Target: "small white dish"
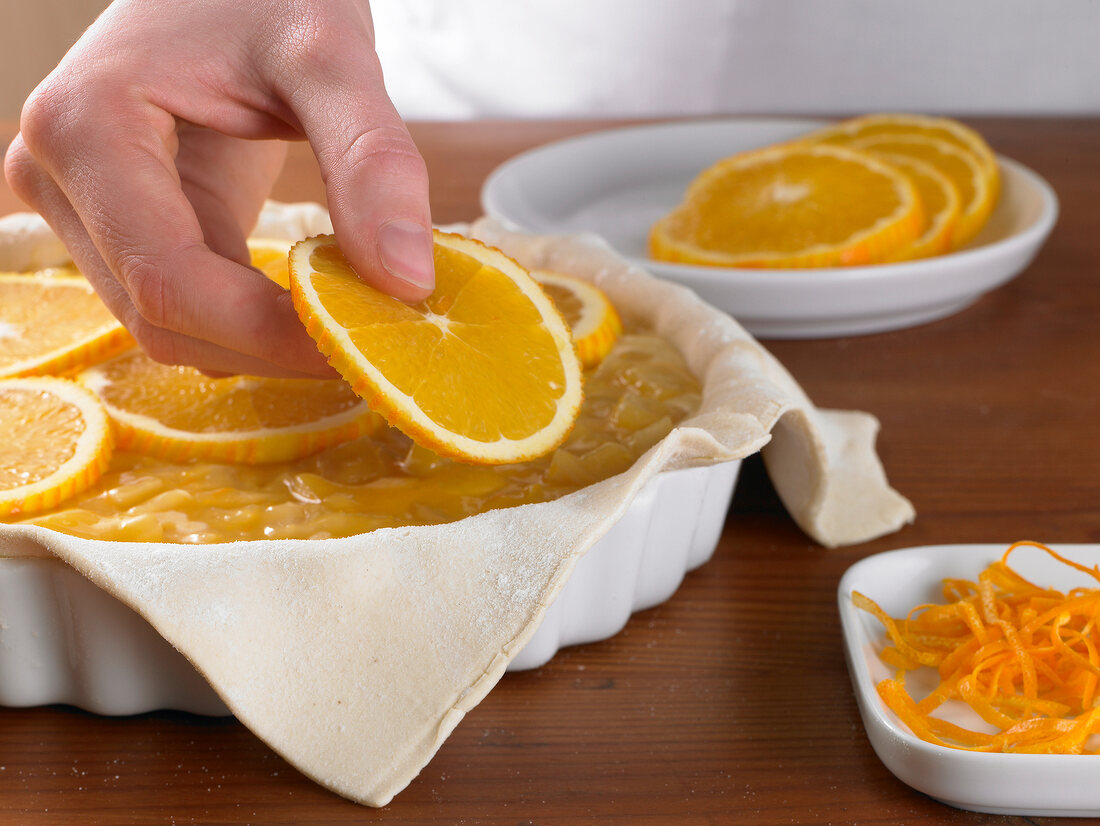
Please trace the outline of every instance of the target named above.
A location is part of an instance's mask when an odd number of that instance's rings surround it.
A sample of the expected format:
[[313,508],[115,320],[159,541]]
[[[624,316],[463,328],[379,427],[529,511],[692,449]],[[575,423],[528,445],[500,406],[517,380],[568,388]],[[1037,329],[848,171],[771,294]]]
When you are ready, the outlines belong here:
[[[1002,815],[1100,817],[1100,755],[1045,755],[977,753],[937,746],[918,739],[881,701],[874,686],[881,680],[893,676],[893,670],[877,656],[884,643],[883,629],[875,618],[851,604],[851,591],[860,591],[878,603],[891,616],[904,616],[917,604],[943,601],[941,588],[944,577],[975,579],[983,568],[1003,555],[1010,543],[1001,544],[924,546],[877,554],[853,565],[840,580],[838,597],[848,665],[864,725],[875,752],[891,772],[913,788],[954,807]],[[1095,582],[1059,563],[1038,549],[1020,548],[1010,559],[1013,568],[1037,584],[1063,589]],[[1052,549],[1073,560],[1090,566],[1100,563],[1100,544],[1056,545]],[[975,728],[982,722],[960,703],[940,714],[955,723]],[[916,679],[921,673],[913,671],[906,683],[915,694],[933,688],[934,674],[925,687]]]
[[520,230],[549,234],[587,231],[600,235],[621,254],[654,274],[689,286],[708,302],[731,314],[754,335],[764,338],[809,338],[874,333],[925,323],[957,312],[1025,270],[1045,240],[1058,217],[1058,201],[1051,187],[1036,172],[1001,156],[1002,194],[986,228],[964,249],[946,255],[910,262],[863,267],[769,270],[701,267],[649,260],[645,246],[650,225],[678,204],[687,185],[704,167],[737,152],[793,138],[825,125],[826,121],[785,119],[720,119],[656,124],[603,131],[546,144],[511,158],[490,174],[480,194],[484,212]]

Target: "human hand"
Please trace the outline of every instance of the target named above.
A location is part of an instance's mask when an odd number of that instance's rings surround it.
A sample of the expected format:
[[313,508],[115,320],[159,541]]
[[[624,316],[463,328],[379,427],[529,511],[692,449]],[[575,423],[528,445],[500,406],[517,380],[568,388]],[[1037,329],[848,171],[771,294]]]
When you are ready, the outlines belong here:
[[363,280],[405,301],[426,298],[434,284],[427,175],[424,163],[384,90],[367,0],[115,0],[32,95],[23,110],[20,134],[9,148],[4,169],[12,189],[50,223],[104,301],[151,357],[161,362],[192,365],[210,372],[284,376],[332,374],[291,307],[290,296],[250,267],[245,239],[281,166],[287,140],[308,139],[319,161],[337,239]]

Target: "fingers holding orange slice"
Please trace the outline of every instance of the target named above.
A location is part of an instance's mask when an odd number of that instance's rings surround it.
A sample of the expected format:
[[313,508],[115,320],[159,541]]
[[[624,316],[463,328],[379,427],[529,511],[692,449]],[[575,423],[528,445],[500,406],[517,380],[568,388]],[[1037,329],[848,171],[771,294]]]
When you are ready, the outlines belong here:
[[365,284],[351,268],[332,236],[319,236],[296,244],[288,262],[294,304],[319,348],[354,390],[391,424],[437,454],[481,464],[501,464],[528,460],[549,453],[565,439],[577,416],[582,396],[581,370],[566,323],[545,292],[520,265],[497,250],[465,237],[437,231],[434,235],[436,287],[429,299],[410,306]]

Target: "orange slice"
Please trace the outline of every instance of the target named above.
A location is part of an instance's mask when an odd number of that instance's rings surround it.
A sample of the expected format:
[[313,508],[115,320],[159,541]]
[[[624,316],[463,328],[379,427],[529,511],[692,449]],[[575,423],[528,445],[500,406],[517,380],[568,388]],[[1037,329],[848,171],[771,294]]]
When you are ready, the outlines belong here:
[[5,437],[0,442],[0,516],[32,513],[50,508],[92,485],[102,474],[110,460],[113,444],[109,418],[95,395],[74,382],[54,377],[0,379],[0,429]]
[[0,274],[0,377],[52,374],[64,373],[102,359],[133,345],[133,340],[122,325],[110,312],[84,278],[61,275]]
[[843,121],[806,137],[812,140],[847,143],[867,137],[892,136],[913,136],[945,141],[958,149],[971,155],[979,165],[993,198],[997,197],[999,190],[999,169],[994,152],[979,133],[954,119],[922,115],[885,113],[867,115]]
[[960,199],[957,189],[948,178],[928,163],[903,155],[886,154],[882,157],[910,176],[920,196],[925,216],[925,225],[922,234],[907,247],[898,252],[896,260],[907,260],[932,256],[944,253],[951,248],[953,235],[960,212]]
[[288,254],[294,242],[288,240],[264,238],[248,239],[248,245],[252,266],[259,270],[270,279],[285,289],[289,289]]
[[878,263],[915,240],[924,222],[919,197],[910,179],[896,168],[868,154],[826,144],[787,144],[739,154],[720,161],[701,173],[687,189],[683,203],[653,226],[650,235],[650,252],[655,259],[728,267],[816,267]]
[[317,379],[276,379],[242,376],[212,379],[191,368],[158,364],[136,349],[82,372],[78,379],[98,395],[114,424],[119,448],[144,453],[175,462],[197,459],[229,463],[256,464],[292,460],[375,431],[382,423],[342,382]]
[[615,308],[603,292],[590,283],[569,275],[543,270],[532,270],[530,274],[539,283],[561,313],[570,327],[578,357],[584,369],[589,369],[599,364],[607,354],[622,331],[622,323]]
[[851,145],[882,157],[902,155],[926,162],[945,175],[958,190],[960,199],[960,211],[953,237],[953,247],[959,247],[973,238],[986,223],[994,205],[995,199],[977,160],[971,155],[942,140],[916,135],[884,135],[860,138]]
[[319,236],[296,244],[290,255],[291,290],[296,309],[322,353],[372,408],[422,446],[444,456],[481,464],[512,463],[548,454],[565,439],[577,416],[581,400],[581,372],[566,323],[547,295],[522,267],[500,251],[464,237],[435,232],[436,291],[424,301],[410,306],[366,285],[348,265],[333,236]]

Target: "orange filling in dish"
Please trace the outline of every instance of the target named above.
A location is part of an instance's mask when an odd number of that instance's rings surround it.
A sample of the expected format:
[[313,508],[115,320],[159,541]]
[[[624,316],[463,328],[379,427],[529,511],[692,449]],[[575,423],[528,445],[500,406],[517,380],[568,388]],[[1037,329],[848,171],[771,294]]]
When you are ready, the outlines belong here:
[[87,538],[133,541],[199,543],[272,538],[326,538],[352,535],[382,527],[449,522],[493,508],[551,500],[623,471],[700,404],[700,386],[675,348],[652,333],[636,332],[622,336],[599,366],[585,374],[585,397],[578,420],[564,444],[548,456],[530,462],[489,467],[440,458],[390,427],[297,460],[252,466],[195,460],[177,463],[134,452],[116,451],[106,473],[90,488],[53,509],[22,520]]

